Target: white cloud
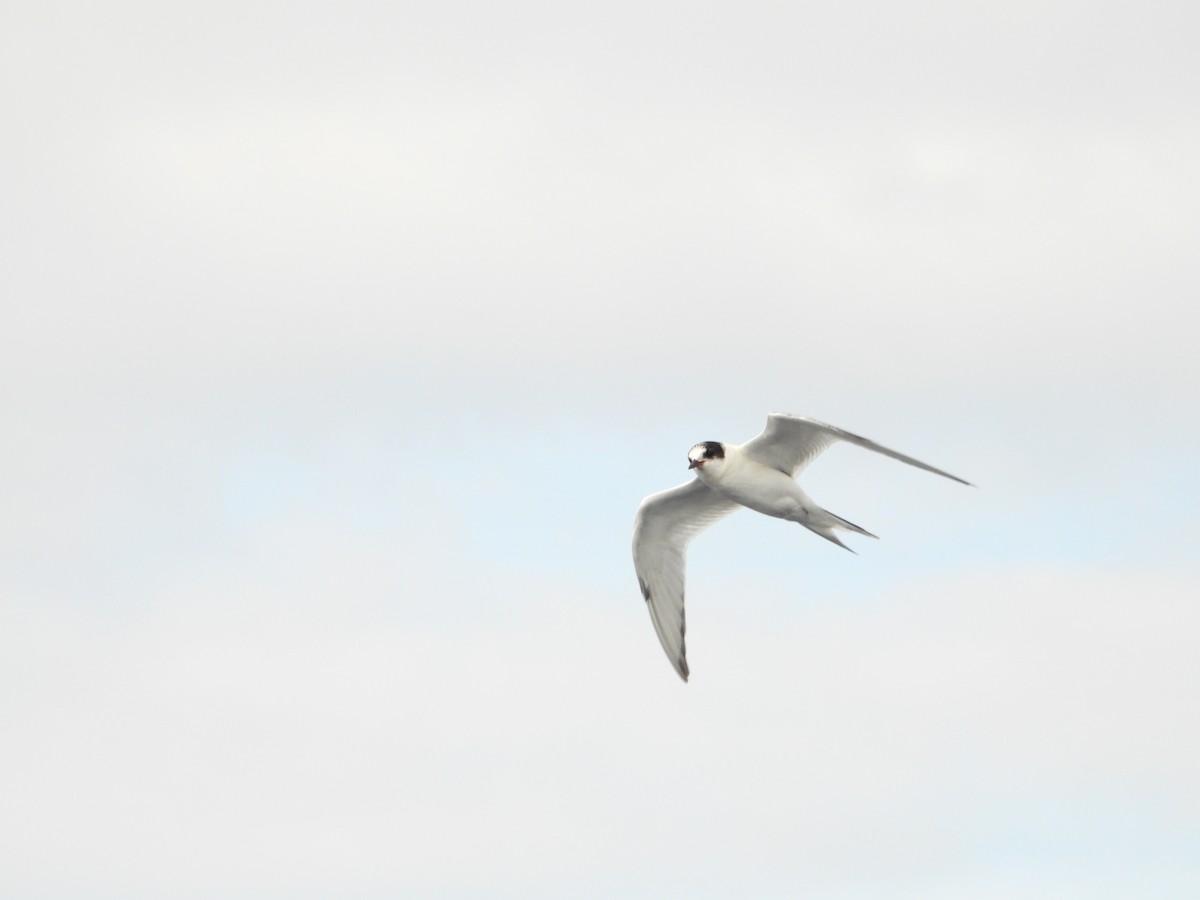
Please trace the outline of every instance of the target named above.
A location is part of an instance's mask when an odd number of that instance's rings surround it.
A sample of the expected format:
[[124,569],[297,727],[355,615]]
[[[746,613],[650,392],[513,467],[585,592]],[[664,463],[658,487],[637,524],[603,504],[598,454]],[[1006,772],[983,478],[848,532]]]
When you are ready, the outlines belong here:
[[[329,892],[558,893],[574,884],[731,885],[753,872],[769,894],[801,888],[851,891],[882,883],[919,888],[962,877],[970,896],[985,896],[990,871],[1021,878],[1030,861],[1005,862],[1005,842],[1026,839],[1050,848],[1044,874],[1069,886],[1093,887],[1095,868],[1076,854],[1108,852],[1106,841],[1118,841],[1121,867],[1153,881],[1160,865],[1180,864],[1170,835],[1199,829],[1200,787],[1193,764],[1200,742],[1191,688],[1199,674],[1189,638],[1200,625],[1188,580],[1128,572],[970,572],[818,605],[781,594],[739,599],[731,585],[693,587],[693,684],[678,684],[661,658],[636,598],[602,607],[587,584],[541,584],[517,573],[489,585],[507,620],[435,629],[399,593],[394,616],[322,581],[314,558],[295,582],[253,583],[235,574],[170,591],[157,606],[121,622],[27,609],[8,612],[5,628],[7,847],[6,892],[151,895],[188,883],[193,893]],[[1071,809],[1100,820],[1075,835]],[[454,603],[457,575],[448,574],[449,592],[419,601]],[[365,582],[387,577],[378,558]]]
[[[739,41],[709,13],[656,5],[632,34],[620,16],[586,21],[529,6],[522,14],[571,39],[565,46],[501,25],[485,7],[459,19],[429,12],[404,22],[381,10],[359,11],[381,31],[300,11],[273,25],[242,13],[237,28],[126,13],[146,31],[143,54],[60,84],[65,115],[21,134],[16,151],[31,177],[15,188],[7,231],[20,249],[9,277],[21,308],[3,354],[10,371],[105,383],[194,376],[260,382],[307,372],[483,370],[502,378],[616,383],[626,390],[651,378],[677,384],[700,357],[756,364],[762,381],[831,379],[899,390],[945,384],[947,373],[994,388],[1003,379],[1033,390],[1048,378],[1133,380],[1145,393],[1198,374],[1186,337],[1194,330],[1196,277],[1186,236],[1196,231],[1198,134],[1175,78],[1192,59],[1176,46],[1184,10],[1164,8],[1129,21],[1117,10],[1088,21],[1091,40],[1051,41],[1078,26],[1067,3],[1014,16],[929,9],[926,16],[829,10],[749,29]],[[66,45],[87,59],[101,50],[67,28]],[[265,59],[296,79],[294,89],[265,70]],[[653,23],[675,35],[664,55]],[[511,40],[478,40],[493,26]],[[1121,49],[1119,67],[1096,48]],[[96,26],[120,44],[119,26]]]

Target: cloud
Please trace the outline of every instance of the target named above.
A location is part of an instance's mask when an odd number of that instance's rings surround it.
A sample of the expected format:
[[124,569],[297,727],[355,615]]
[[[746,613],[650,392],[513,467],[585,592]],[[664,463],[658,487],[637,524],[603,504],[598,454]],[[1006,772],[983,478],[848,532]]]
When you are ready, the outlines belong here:
[[[1178,10],[1162,9],[1132,22],[1113,10],[1088,23],[1091,40],[1054,42],[1047,36],[1078,27],[1068,4],[1030,10],[1032,20],[931,10],[928,17],[828,10],[802,21],[789,16],[734,42],[718,17],[664,5],[638,13],[648,31],[631,34],[621,18],[564,16],[534,5],[517,12],[568,38],[571,50],[518,32],[478,6],[464,20],[429,11],[405,23],[379,10],[326,26],[303,10],[273,26],[240,14],[241,30],[125,11],[144,38],[122,66],[99,65],[97,45],[63,25],[59,43],[97,64],[97,75],[63,82],[63,115],[24,132],[16,150],[31,177],[14,188],[8,231],[19,250],[9,277],[20,308],[6,336],[5,365],[40,390],[87,381],[125,392],[138,383],[265,383],[369,371],[407,383],[430,374],[478,389],[481,376],[526,386],[551,381],[585,389],[679,384],[701,358],[757,370],[751,386],[832,379],[874,390],[937,389],[949,381],[1037,390],[1046,379],[1132,381],[1146,394],[1197,373],[1188,343],[1196,283],[1185,236],[1196,230],[1196,124],[1181,112]],[[675,50],[663,58],[651,22],[675,34]],[[95,25],[122,46],[121,17]],[[262,60],[274,60],[295,82],[272,77]],[[1111,67],[1104,47],[1121,47],[1123,64]],[[481,39],[494,26],[512,40]],[[617,47],[629,69],[611,65]]]
[[[768,890],[934,885],[959,876],[978,892],[992,870],[1095,887],[1093,855],[1118,842],[1122,868],[1153,880],[1160,866],[1181,865],[1172,836],[1199,829],[1200,785],[1192,766],[1200,741],[1191,688],[1198,674],[1187,636],[1200,627],[1188,580],[1165,574],[1036,570],[914,581],[864,598],[739,597],[732,584],[694,587],[690,617],[695,682],[684,687],[670,675],[638,603],[570,602],[597,589],[516,574],[491,589],[505,616],[432,629],[423,604],[454,601],[458,585],[437,596],[377,598],[321,577],[331,554],[299,557],[295,580],[254,579],[263,566],[169,589],[154,606],[122,622],[28,608],[9,611],[5,625],[8,820],[4,842],[14,851],[5,891],[148,895],[188,883],[195,892],[413,892],[445,896],[483,891],[554,893],[573,883],[727,885],[749,876]],[[367,584],[388,577],[378,556],[368,566],[356,542],[335,547],[338,572],[358,571]],[[1045,845],[1054,861],[1006,863],[1007,841]],[[1082,835],[1074,831],[1076,813],[1095,821]]]

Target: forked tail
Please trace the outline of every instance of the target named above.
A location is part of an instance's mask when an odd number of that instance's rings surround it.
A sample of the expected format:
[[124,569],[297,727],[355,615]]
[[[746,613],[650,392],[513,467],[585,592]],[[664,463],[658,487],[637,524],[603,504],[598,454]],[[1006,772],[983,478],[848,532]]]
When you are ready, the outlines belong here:
[[822,537],[851,552],[856,552],[840,540],[834,532],[837,528],[877,539],[877,536],[855,524],[819,507],[811,510],[808,517],[800,523]]

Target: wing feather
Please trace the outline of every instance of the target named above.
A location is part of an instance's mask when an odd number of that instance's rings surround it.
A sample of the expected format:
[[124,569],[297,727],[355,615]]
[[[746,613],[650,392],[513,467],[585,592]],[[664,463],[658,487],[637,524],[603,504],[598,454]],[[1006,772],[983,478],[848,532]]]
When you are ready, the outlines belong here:
[[742,446],[751,458],[793,477],[822,452],[834,443],[840,441],[851,443],[916,467],[967,485],[971,484],[956,476],[845,430],[808,418],[779,413],[772,413],[763,432]]
[[633,554],[639,585],[645,598],[656,633],[665,652],[681,678],[686,681],[689,675],[685,643],[685,575],[687,546],[696,535],[739,507],[736,503],[718,494],[697,479],[678,487],[648,496],[639,507],[634,527]]

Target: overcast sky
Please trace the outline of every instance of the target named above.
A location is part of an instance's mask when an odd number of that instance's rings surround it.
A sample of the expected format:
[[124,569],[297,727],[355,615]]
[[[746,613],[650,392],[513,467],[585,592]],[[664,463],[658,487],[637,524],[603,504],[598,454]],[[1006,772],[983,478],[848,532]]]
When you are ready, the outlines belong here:
[[[1200,443],[1197,291],[1200,287],[1200,7],[1190,2],[819,3],[65,3],[7,3],[0,21],[0,763],[0,897],[33,898],[635,897],[1179,898],[1200,896]],[[975,491],[845,445],[828,451],[803,478],[817,502],[881,536],[849,554],[792,525],[743,512],[699,537],[689,554],[689,684],[680,683],[658,645],[633,574],[628,542],[640,498],[686,480],[686,452],[697,440],[748,440],[775,409],[829,420],[978,483]]]

